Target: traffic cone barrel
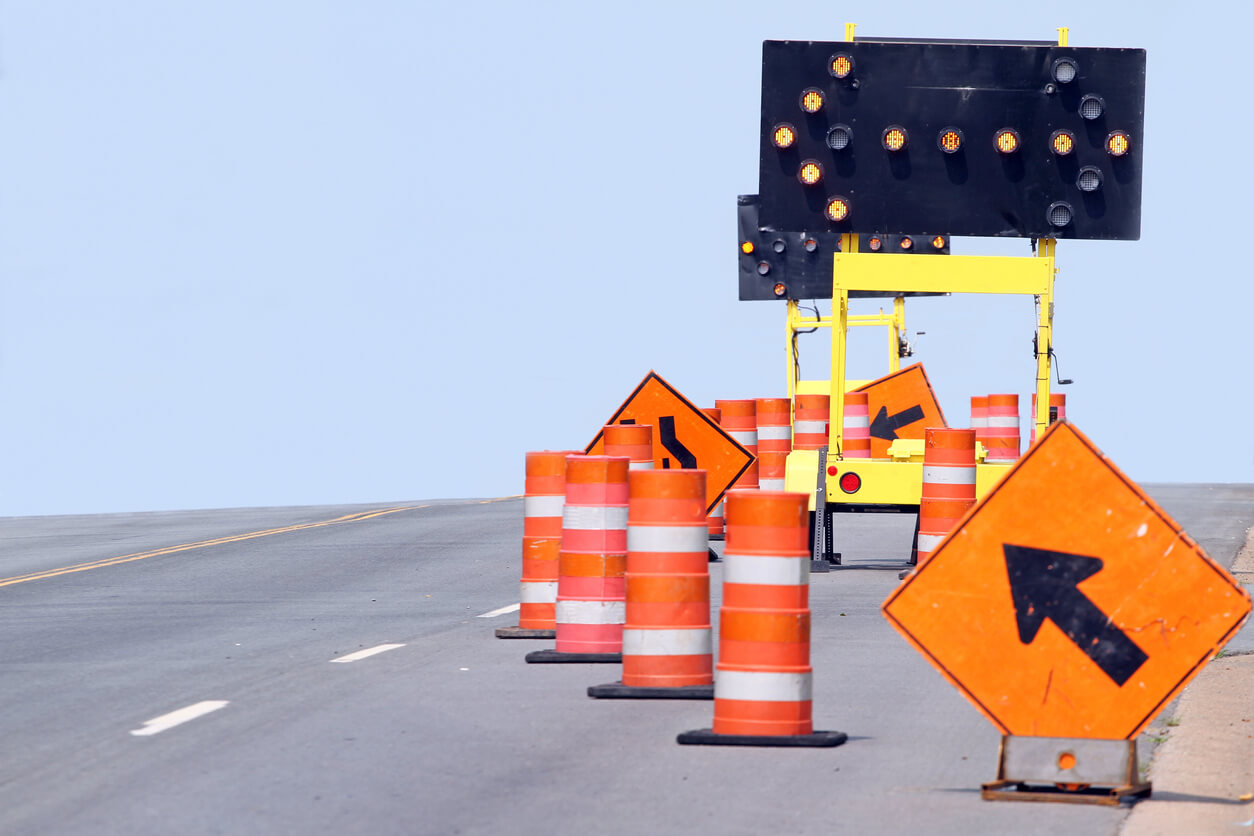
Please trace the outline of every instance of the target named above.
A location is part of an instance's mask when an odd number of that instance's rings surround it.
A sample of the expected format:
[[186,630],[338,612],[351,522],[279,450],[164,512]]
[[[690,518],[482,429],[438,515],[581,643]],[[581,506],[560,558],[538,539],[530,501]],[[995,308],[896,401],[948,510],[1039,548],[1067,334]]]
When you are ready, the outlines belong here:
[[974,430],[976,441],[987,449],[988,403],[988,396],[970,396],[970,428]]
[[865,392],[848,392],[844,394],[843,440],[842,459],[871,458],[870,416],[869,411],[869,395]]
[[1018,459],[1020,446],[1019,399],[1018,394],[988,394],[986,439],[986,461],[1008,463]]
[[788,453],[776,451],[761,451],[758,458],[759,470],[759,488],[764,491],[783,491],[785,484],[786,465]]
[[959,429],[928,428],[925,432],[925,439],[921,501],[918,524],[917,549],[917,561],[920,566],[924,564],[936,547],[954,528],[961,517],[976,503],[975,429]]
[[588,688],[590,697],[712,699],[713,669],[706,525],[705,520],[706,471],[666,469],[634,472],[629,476],[629,512],[627,528],[626,614],[622,643],[622,682]]
[[828,444],[828,424],[830,417],[830,395],[807,395],[797,394],[795,402],[795,417],[793,425],[793,449],[798,450],[818,450]]
[[759,452],[781,452],[785,454],[792,451],[792,440],[790,402],[788,398],[758,398],[756,402],[757,443]]
[[[1049,411],[1048,424],[1051,425],[1066,418],[1066,393],[1051,393],[1049,402],[1050,406]],[[1036,418],[1037,394],[1032,393],[1032,409],[1029,416],[1030,434],[1029,447],[1036,442]]]
[[558,583],[555,613],[556,648],[552,651],[536,651],[526,655],[527,662],[620,662],[625,611],[625,578],[629,459],[625,457],[571,455],[567,458]]
[[760,491],[731,493],[727,502],[727,538],[724,559],[723,598],[720,613],[719,659],[715,671],[713,728],[680,734],[679,743],[738,745],[796,746],[834,746],[846,740],[842,732],[817,732],[813,731],[810,654],[808,494]]
[[755,489],[759,487],[759,473],[757,457],[759,451],[756,418],[756,402],[750,398],[737,400],[715,400],[715,406],[722,412],[722,428],[735,440],[747,449],[755,458],[733,485],[734,489]]
[[500,638],[555,638],[555,608],[565,484],[566,451],[544,451],[526,453],[523,509],[524,517],[519,622],[517,627],[498,628],[495,635]]
[[[722,540],[724,536],[724,520],[723,501],[721,498],[707,517],[708,540]],[[716,424],[722,425],[722,410],[717,408],[703,408],[703,412]]]
[[629,470],[654,469],[652,437],[653,429],[651,425],[643,424],[615,424],[603,426],[604,456],[624,456],[629,458]]

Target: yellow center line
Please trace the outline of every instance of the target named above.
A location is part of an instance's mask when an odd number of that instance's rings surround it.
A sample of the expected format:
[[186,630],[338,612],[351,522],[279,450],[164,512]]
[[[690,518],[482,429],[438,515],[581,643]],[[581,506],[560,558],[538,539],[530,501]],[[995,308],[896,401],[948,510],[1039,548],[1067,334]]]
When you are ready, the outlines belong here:
[[[362,521],[396,513],[433,507],[429,504],[378,509],[354,513],[329,520],[295,525],[221,537],[113,557],[0,579],[0,587],[74,573],[93,570],[154,557],[219,545],[234,543],[279,534]],[[483,504],[500,501],[511,497],[476,502]]]

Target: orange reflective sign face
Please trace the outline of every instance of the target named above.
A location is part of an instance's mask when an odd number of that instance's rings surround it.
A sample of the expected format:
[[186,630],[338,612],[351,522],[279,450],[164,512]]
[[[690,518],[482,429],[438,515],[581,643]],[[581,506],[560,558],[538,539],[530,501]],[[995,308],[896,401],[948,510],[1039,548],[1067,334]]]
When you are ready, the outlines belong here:
[[[753,456],[718,425],[657,374],[652,370],[605,424],[626,423],[647,424],[653,427],[654,468],[699,468],[707,471],[707,511],[712,510],[722,495],[748,467],[753,462]],[[599,432],[585,450],[589,455],[601,455],[604,449],[603,434]]]
[[947,427],[942,411],[922,365],[915,364],[863,385],[856,390],[868,393],[871,441],[871,457],[884,458],[888,456],[888,447],[895,438],[924,438],[926,428]]
[[1125,739],[1134,738],[1239,629],[1251,611],[1250,595],[1142,491],[1066,421],[1056,423],[934,551],[931,558],[889,597],[881,609],[889,622],[1005,735]]

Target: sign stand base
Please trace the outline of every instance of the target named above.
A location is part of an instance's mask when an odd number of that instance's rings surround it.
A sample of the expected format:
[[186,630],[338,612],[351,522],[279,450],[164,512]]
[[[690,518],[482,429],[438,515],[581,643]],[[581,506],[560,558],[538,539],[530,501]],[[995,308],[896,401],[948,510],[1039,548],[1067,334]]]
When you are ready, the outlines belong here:
[[[818,450],[818,471],[815,501],[810,573],[828,573],[831,569],[829,564],[832,548],[832,534],[826,507],[826,465],[828,448],[824,446]],[[839,556],[836,556],[835,563],[839,563]]]
[[1004,735],[1000,747],[997,780],[982,785],[982,799],[990,800],[1036,801],[1093,804],[1117,806],[1126,798],[1143,798],[1151,796],[1152,784],[1139,779],[1136,740],[1056,738]]
[[836,731],[815,731],[809,734],[795,735],[742,735],[718,734],[709,729],[702,729],[681,733],[677,738],[677,743],[685,745],[713,745],[799,748],[834,747],[847,742],[847,733]]
[[514,626],[515,627],[503,627],[495,629],[495,637],[502,639],[555,639],[556,635],[555,629],[531,629]]

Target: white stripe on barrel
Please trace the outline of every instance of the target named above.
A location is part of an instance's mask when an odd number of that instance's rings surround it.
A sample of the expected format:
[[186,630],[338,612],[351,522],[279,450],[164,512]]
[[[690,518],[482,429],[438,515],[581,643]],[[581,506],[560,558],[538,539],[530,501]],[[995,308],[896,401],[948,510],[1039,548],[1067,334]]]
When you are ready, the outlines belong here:
[[627,552],[684,553],[704,553],[708,551],[708,529],[706,525],[697,526],[645,526],[628,524],[627,529]]
[[729,552],[724,554],[723,583],[789,586],[805,584],[809,584],[810,568],[810,558],[744,555]]
[[555,603],[558,585],[556,581],[546,582],[528,581],[521,584],[520,603],[532,604],[537,603]]
[[579,530],[623,530],[627,524],[628,510],[627,506],[590,506],[564,505],[562,515],[564,529]]
[[556,604],[556,621],[560,623],[601,625],[606,624],[622,624],[625,620],[625,601],[589,600],[558,600]]
[[932,466],[924,465],[923,470],[923,482],[935,484],[949,484],[972,485],[976,484],[976,471],[974,467],[950,466]]
[[751,672],[715,669],[715,699],[744,700],[774,702],[799,702],[812,700],[812,673]]
[[524,496],[524,517],[561,517],[565,499],[563,495],[536,495],[534,496]]
[[687,656],[713,654],[711,629],[639,629],[625,628],[623,632],[623,655],[671,656],[676,655]]

